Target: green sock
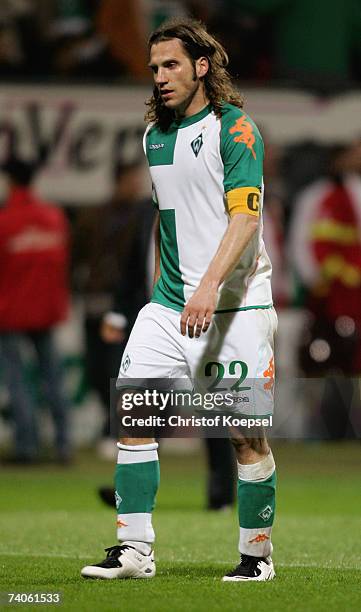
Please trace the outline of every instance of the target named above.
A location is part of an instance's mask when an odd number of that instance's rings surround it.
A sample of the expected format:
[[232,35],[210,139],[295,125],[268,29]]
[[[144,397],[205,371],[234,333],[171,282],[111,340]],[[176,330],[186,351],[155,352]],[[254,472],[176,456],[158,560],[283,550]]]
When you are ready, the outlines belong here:
[[265,557],[272,554],[271,532],[274,520],[275,509],[276,472],[272,452],[257,464],[247,465],[238,464],[238,503],[240,532],[239,547],[240,553],[258,557]]
[[145,444],[147,445],[129,446],[118,444],[119,450],[115,476],[115,481],[117,516],[117,537],[120,542],[129,541],[144,542],[150,544],[154,542],[155,536],[152,524],[152,512],[154,508],[156,495],[158,489],[160,476],[158,455],[157,451],[158,443]]

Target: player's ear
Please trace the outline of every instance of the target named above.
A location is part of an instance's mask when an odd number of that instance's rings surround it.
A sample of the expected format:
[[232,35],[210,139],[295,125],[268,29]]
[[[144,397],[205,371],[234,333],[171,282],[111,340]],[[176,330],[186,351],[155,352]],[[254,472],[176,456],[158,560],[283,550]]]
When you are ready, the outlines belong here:
[[196,60],[196,74],[198,78],[203,78],[207,73],[209,69],[209,61],[207,57],[200,57],[200,58]]

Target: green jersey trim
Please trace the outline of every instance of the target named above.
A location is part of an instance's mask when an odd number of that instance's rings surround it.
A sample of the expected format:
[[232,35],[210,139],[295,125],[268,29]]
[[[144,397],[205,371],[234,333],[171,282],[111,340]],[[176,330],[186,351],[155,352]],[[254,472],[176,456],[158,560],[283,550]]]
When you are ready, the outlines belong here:
[[171,125],[171,128],[176,128],[178,129],[187,127],[201,120],[209,114],[212,110],[211,104],[209,104],[200,111],[194,115],[188,117],[184,117],[179,120],[174,120]]
[[154,289],[150,302],[159,304],[177,312],[182,312],[184,308],[185,303],[181,306],[182,305],[175,304],[171,301],[162,293],[161,292],[158,287],[159,281],[158,282]]
[[216,310],[213,314],[220,314],[234,312],[245,311],[250,310],[265,309],[269,309],[273,307],[273,306],[272,302],[271,304],[263,305],[255,305],[244,307],[225,309]]
[[161,274],[159,279],[154,288],[151,300],[180,311],[182,311],[185,303],[184,288],[184,284],[180,270],[176,228],[175,209],[159,210],[160,222],[160,268]]
[[145,140],[146,154],[149,166],[153,166],[172,165],[174,160],[174,154],[178,131],[177,129],[171,128],[165,133],[153,126],[148,133]]

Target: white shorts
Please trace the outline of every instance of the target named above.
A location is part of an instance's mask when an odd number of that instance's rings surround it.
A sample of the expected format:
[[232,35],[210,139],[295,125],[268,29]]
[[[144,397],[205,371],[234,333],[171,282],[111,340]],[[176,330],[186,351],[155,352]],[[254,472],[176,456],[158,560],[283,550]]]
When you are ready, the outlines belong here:
[[242,412],[248,414],[271,414],[273,406],[274,374],[274,336],[277,326],[277,316],[274,308],[261,308],[235,312],[214,314],[209,330],[198,338],[181,335],[180,329],[180,313],[157,303],[149,303],[139,313],[123,355],[117,382],[117,388],[148,387],[150,378],[169,382],[169,388],[195,389],[214,393],[231,389],[240,399],[249,404]]

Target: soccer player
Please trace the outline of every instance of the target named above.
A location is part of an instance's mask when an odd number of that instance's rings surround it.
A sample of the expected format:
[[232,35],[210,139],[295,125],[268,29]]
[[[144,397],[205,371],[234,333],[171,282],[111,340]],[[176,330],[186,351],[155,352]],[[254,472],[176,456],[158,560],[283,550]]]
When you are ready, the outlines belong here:
[[[220,372],[233,377],[240,363],[250,379],[261,380],[266,389],[274,383],[273,340],[277,319],[272,305],[271,284],[271,267],[262,238],[262,218],[263,186],[262,176],[263,144],[257,127],[242,109],[242,98],[232,84],[226,69],[228,58],[224,49],[199,22],[191,20],[174,20],[161,25],[149,39],[150,66],[154,77],[154,92],[149,101],[144,146],[152,177],[154,202],[159,211],[155,230],[156,252],[155,282],[151,302],[140,311],[123,356],[117,387],[130,390],[132,380],[202,378],[216,362]],[[121,437],[116,471],[117,533],[119,545],[110,547],[103,562],[82,568],[82,576],[92,578],[152,578],[155,574],[153,546],[155,537],[152,525],[152,512],[159,483],[159,467],[156,442],[151,438],[128,437]],[[274,578],[271,537],[275,506],[275,463],[265,436],[248,437],[240,432],[233,436],[238,465],[239,543],[240,563],[224,577],[225,581],[262,581]]]

